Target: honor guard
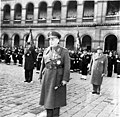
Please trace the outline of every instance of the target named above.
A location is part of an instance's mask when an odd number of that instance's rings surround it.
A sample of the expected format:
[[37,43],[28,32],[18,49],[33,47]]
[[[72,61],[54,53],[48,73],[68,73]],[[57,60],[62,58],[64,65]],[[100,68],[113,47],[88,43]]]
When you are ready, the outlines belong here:
[[110,52],[108,56],[108,72],[107,77],[111,77],[112,75],[113,70],[114,58],[112,54],[112,52]]
[[9,65],[11,61],[11,58],[12,52],[10,47],[6,49],[5,58],[5,63]]
[[36,65],[36,70],[40,70],[41,62],[43,54],[42,50],[40,49],[39,49],[37,54]]
[[87,48],[84,48],[83,50],[83,54],[81,56],[81,62],[82,66],[81,71],[82,71],[82,75],[81,79],[82,79],[86,80],[88,71],[88,65],[90,62],[90,57],[87,53]]
[[20,46],[20,48],[18,50],[18,54],[19,66],[22,66],[23,62],[23,60],[24,50],[22,46]]
[[17,64],[18,51],[18,50],[15,46],[12,52],[12,58],[15,65]]

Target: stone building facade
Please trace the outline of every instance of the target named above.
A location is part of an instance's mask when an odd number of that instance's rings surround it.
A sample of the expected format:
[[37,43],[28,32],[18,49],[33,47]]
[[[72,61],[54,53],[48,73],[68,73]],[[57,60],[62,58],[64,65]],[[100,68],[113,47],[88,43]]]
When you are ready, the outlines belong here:
[[[78,46],[87,47],[89,51],[95,48],[99,45],[103,47],[104,50],[114,50],[120,52],[120,0],[113,1],[113,0],[78,0],[1,0],[1,24],[0,45],[3,46],[11,46],[11,47],[23,45],[24,47],[29,35],[29,30],[32,29],[32,33],[34,41],[36,47],[41,47],[39,48],[47,47],[49,43],[48,42],[47,36],[49,32],[53,30],[58,31],[61,35],[62,39],[61,37],[60,44],[63,46],[68,48],[69,49],[76,49]],[[78,39],[79,36],[79,41]]]

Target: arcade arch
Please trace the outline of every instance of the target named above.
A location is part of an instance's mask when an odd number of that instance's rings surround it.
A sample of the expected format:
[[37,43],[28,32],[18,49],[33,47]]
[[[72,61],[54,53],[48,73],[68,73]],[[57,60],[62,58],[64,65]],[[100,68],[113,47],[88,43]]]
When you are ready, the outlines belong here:
[[66,38],[66,48],[68,48],[70,50],[74,50],[74,39],[75,41],[74,36],[70,35],[69,34]]
[[113,51],[111,50],[116,51],[117,51],[117,37],[115,35],[111,34],[109,35],[105,38],[105,40],[104,51],[109,51],[107,50]]
[[87,50],[91,51],[91,46],[92,40],[90,36],[88,35],[84,35],[82,38],[82,47],[85,48],[83,47],[87,48]]

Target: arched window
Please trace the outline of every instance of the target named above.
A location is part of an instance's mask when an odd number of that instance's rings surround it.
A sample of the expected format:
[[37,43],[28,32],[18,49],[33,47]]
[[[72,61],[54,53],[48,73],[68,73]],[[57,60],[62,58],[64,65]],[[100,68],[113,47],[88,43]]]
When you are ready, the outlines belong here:
[[45,37],[43,35],[39,35],[38,40],[38,47],[40,48],[44,48],[45,47],[44,43],[45,45]]
[[8,45],[9,47],[9,38],[7,34],[4,34],[3,37],[3,46],[7,47]]
[[68,48],[70,50],[74,50],[74,37],[71,35],[69,35],[66,39],[66,48]]
[[[53,6],[52,13],[52,22],[55,23],[56,23],[60,22],[61,16],[61,2],[59,1],[55,1]],[[58,21],[59,22],[57,22],[57,21]]]
[[108,1],[107,4],[107,9],[106,16],[106,20],[119,20],[120,6],[120,1]]
[[105,39],[105,47],[104,47],[106,52],[107,49],[107,51],[110,50],[111,51],[112,50],[116,51],[117,49],[117,37],[116,36],[111,34],[112,35],[108,35]]
[[34,5],[32,3],[28,3],[26,7],[26,21],[27,19],[26,23],[32,23],[33,22],[34,14]]
[[75,22],[76,21],[77,13],[77,1],[70,1],[68,2],[67,11],[67,22]]
[[14,45],[15,47],[19,47],[20,39],[19,35],[17,34],[15,35],[14,36]]
[[15,11],[14,16],[14,23],[21,23],[22,13],[22,8],[21,4],[17,4],[15,5],[15,9],[14,13]]
[[10,10],[10,5],[5,5],[3,10],[4,12],[3,18],[4,22],[2,23],[9,23],[10,19],[10,12],[11,8]]
[[87,50],[91,51],[91,42],[92,40],[90,36],[89,35],[85,35],[82,39],[82,47],[85,48],[83,47],[87,48]]
[[45,2],[41,2],[39,6],[38,20],[39,23],[45,23],[47,18],[47,3]]
[[94,1],[85,1],[84,4],[83,17],[83,21],[86,21],[84,22],[89,21],[93,21],[94,15]]
[[16,4],[15,7],[15,8],[14,20],[21,20],[21,18],[22,6],[20,4]]

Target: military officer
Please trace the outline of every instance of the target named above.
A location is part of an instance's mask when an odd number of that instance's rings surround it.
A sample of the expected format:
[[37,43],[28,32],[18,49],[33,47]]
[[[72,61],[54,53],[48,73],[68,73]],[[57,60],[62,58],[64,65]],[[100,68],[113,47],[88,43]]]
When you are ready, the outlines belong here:
[[97,48],[97,53],[93,54],[90,64],[89,72],[90,70],[91,72],[91,82],[93,86],[93,92],[91,93],[96,94],[100,94],[100,89],[103,79],[103,78],[107,73],[107,69],[108,61],[107,56],[103,54],[103,51],[101,47],[99,45]]
[[34,47],[33,48],[29,42],[28,42],[26,46],[25,53],[25,60],[24,64],[25,74],[25,81],[23,82],[28,82],[28,83],[32,82],[33,74],[34,64],[36,60],[36,55]]
[[60,111],[60,107],[66,106],[66,85],[69,80],[70,72],[70,60],[69,53],[67,49],[62,47],[59,45],[59,41],[61,37],[61,36],[58,32],[54,31],[48,34],[49,42],[50,46],[44,51],[42,60],[41,65],[39,78],[41,82],[41,78],[42,80],[42,85],[40,101],[40,105],[44,105],[45,108],[47,112],[47,117],[59,117]]

